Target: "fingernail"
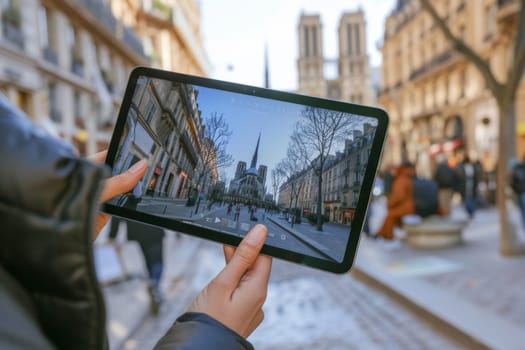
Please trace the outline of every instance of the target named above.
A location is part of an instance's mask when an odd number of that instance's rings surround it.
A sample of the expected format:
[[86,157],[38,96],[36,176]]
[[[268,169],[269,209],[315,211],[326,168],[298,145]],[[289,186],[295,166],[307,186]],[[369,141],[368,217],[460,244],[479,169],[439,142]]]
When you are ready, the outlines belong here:
[[245,238],[247,243],[251,245],[259,245],[264,242],[265,236],[265,230],[264,226],[260,225],[256,225],[246,236]]
[[145,159],[143,159],[141,160],[133,165],[134,166],[130,167],[128,171],[133,174],[137,173],[138,172],[147,164],[147,160]]

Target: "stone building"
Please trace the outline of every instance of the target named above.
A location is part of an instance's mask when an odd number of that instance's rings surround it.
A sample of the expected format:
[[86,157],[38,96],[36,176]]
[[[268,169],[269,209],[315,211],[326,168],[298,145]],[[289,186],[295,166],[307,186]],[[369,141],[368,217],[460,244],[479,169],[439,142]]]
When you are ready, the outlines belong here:
[[111,7],[116,16],[122,19],[125,24],[133,28],[141,38],[146,56],[150,59],[151,65],[161,69],[202,76],[208,76],[210,69],[210,64],[206,55],[202,38],[200,7],[198,1],[194,0],[110,0]]
[[[399,163],[404,157],[417,163],[419,175],[430,176],[434,163],[433,155],[442,152],[450,156],[452,160],[459,159],[465,152],[481,161],[486,171],[493,171],[496,161],[498,137],[497,132],[498,117],[497,104],[486,87],[481,75],[473,65],[455,51],[428,14],[420,6],[417,0],[399,0],[386,21],[384,39],[381,49],[383,57],[382,80],[379,102],[389,113],[391,120],[383,163]],[[511,0],[440,0],[432,2],[442,16],[447,18],[449,27],[454,34],[459,36],[477,53],[489,61],[496,76],[503,77],[507,69],[507,56],[516,29],[513,20],[519,12],[519,2]],[[525,83],[522,79],[516,98],[518,122],[516,135],[521,155],[525,150]]]
[[[360,192],[372,146],[376,128],[366,122],[361,129],[352,130],[351,138],[347,139],[343,149],[333,155],[329,155],[324,165],[322,173],[322,186],[321,190],[322,200],[322,213],[332,222],[350,224],[358,203]],[[279,189],[279,206],[283,208],[299,208],[305,216],[310,213],[317,213],[318,203],[318,172],[314,165],[290,177]],[[315,159],[312,164],[316,163]]]
[[375,96],[372,89],[369,62],[366,46],[366,24],[363,11],[343,13],[338,25],[338,58],[325,58],[323,50],[323,37],[321,19],[319,15],[311,15],[301,14],[298,27],[299,49],[299,57],[297,61],[298,71],[298,92],[304,94],[311,95],[362,104],[375,104]]
[[[208,75],[208,65],[200,33],[200,15],[197,0],[180,0],[168,3],[161,0],[140,1],[66,0],[0,0],[0,90],[12,102],[27,113],[36,122],[51,132],[73,143],[82,154],[90,154],[107,147],[109,142],[130,71],[136,66],[148,65],[151,60],[156,66],[185,73]],[[164,20],[162,10],[171,14]]]
[[140,41],[133,29],[125,26],[113,16],[110,9],[100,0],[63,1],[5,0],[0,3],[1,10],[0,55],[0,90],[15,104],[51,132],[75,144],[82,154],[91,153],[108,145],[117,111],[127,80],[128,73],[134,66],[147,64]]
[[197,102],[197,91],[190,85],[169,82],[164,80],[141,77],[137,82],[135,93],[132,100],[121,143],[120,151],[116,156],[116,160],[113,172],[119,173],[141,159],[147,159],[151,165],[141,181],[142,194],[167,197],[174,199],[187,198],[190,190],[198,187],[197,180],[202,169],[202,147],[204,128]]

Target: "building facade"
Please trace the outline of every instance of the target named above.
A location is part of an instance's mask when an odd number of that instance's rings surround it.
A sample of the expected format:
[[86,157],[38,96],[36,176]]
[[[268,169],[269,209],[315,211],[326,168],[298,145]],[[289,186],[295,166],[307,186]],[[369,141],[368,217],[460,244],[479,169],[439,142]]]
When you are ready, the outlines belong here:
[[93,153],[99,149],[107,147],[118,108],[127,80],[128,73],[134,66],[146,64],[140,41],[133,30],[125,26],[113,16],[110,9],[98,0],[67,1],[5,0],[0,3],[1,12],[0,55],[0,89],[11,101],[51,132],[73,143],[82,154]]
[[[381,49],[383,57],[382,80],[379,102],[389,113],[391,120],[383,162],[398,164],[404,159],[415,162],[419,175],[430,176],[434,166],[434,154],[446,153],[453,162],[459,160],[466,154],[481,161],[486,172],[493,171],[496,163],[498,138],[497,127],[499,119],[496,102],[486,87],[481,75],[474,66],[456,51],[434,23],[429,14],[421,8],[417,0],[399,0],[390,16],[386,20],[384,39]],[[497,77],[504,78],[508,67],[507,57],[516,32],[514,20],[519,12],[519,2],[511,0],[441,0],[432,2],[442,17],[446,17],[452,33],[460,37],[478,54],[489,62]],[[518,120],[517,131],[519,154],[525,151],[524,125],[525,103],[525,82],[522,81],[516,97],[516,104]]]
[[[322,186],[321,190],[322,200],[321,213],[331,222],[346,224],[351,224],[358,201],[375,133],[375,127],[365,123],[362,130],[354,130],[350,138],[345,141],[344,150],[328,157],[321,173],[322,179]],[[290,177],[279,189],[279,206],[283,208],[297,208],[305,215],[312,213],[317,213],[318,203],[318,171],[314,165]]]
[[198,188],[197,182],[203,165],[201,151],[204,129],[200,112],[196,104],[197,92],[189,85],[169,82],[164,80],[141,77],[138,81],[130,107],[129,113],[123,133],[120,148],[115,160],[114,173],[119,173],[141,159],[147,159],[151,165],[139,184],[141,195],[159,196],[175,199],[185,199],[190,195],[189,191]]
[[323,51],[323,31],[320,15],[301,15],[298,27],[299,49],[299,57],[297,61],[298,73],[298,92],[305,94],[362,104],[375,104],[376,100],[372,89],[369,62],[366,47],[366,24],[363,11],[343,13],[338,26],[338,58],[325,58]]
[[201,30],[201,19],[199,3],[195,0],[110,0],[111,7],[116,16],[137,32],[142,41],[144,51],[152,66],[167,70],[201,76],[208,76],[210,71],[210,64],[204,49]]
[[[208,72],[208,65],[200,34],[200,14],[197,2],[189,0],[170,2],[155,1],[51,0],[0,0],[0,91],[6,95],[10,101],[26,112],[32,119],[52,133],[67,140],[75,145],[82,155],[94,153],[98,150],[107,148],[130,71],[137,66],[149,65],[151,59],[157,67],[205,76]],[[171,14],[168,20],[160,21],[158,6]]]

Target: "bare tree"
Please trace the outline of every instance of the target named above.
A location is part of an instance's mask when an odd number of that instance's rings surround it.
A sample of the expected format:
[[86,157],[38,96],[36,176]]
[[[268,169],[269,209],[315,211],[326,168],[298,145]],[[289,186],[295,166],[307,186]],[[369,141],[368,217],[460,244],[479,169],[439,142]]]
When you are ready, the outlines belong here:
[[[227,152],[227,146],[232,133],[227,122],[225,120],[223,114],[218,114],[217,112],[213,112],[204,122],[204,136],[201,147],[202,166],[198,176],[197,187],[201,186],[201,183],[206,184],[207,177],[211,175],[218,179],[220,169],[229,166],[233,163],[233,156]],[[199,208],[200,198],[195,211],[196,214]]]
[[322,231],[323,226],[322,215],[322,172],[329,155],[334,146],[348,137],[352,128],[360,119],[356,116],[351,117],[347,114],[342,112],[312,107],[306,107],[301,113],[301,119],[295,126],[295,130],[292,136],[293,144],[298,148],[297,151],[300,157],[306,158],[314,169],[318,180],[317,187],[317,230]]
[[274,168],[271,172],[271,182],[273,197],[275,203],[277,206],[277,195],[280,187],[284,179],[283,180],[283,175],[281,171],[280,172],[278,168]]
[[520,242],[515,227],[511,222],[507,206],[506,192],[508,177],[507,163],[510,158],[516,155],[516,138],[514,133],[516,124],[516,93],[524,72],[525,64],[525,0],[520,1],[521,7],[515,21],[506,21],[505,25],[515,25],[516,31],[508,31],[504,34],[510,42],[514,43],[513,50],[508,58],[508,68],[505,76],[500,78],[492,69],[489,60],[479,55],[447,26],[447,19],[436,11],[430,0],[419,0],[422,6],[430,15],[438,27],[453,47],[477,68],[497,103],[499,115],[498,135],[497,198],[500,220],[500,251],[502,255],[516,255],[525,253],[525,247]]
[[290,198],[288,208],[291,209],[295,199],[295,207],[297,207],[299,194],[300,194],[304,183],[304,179],[301,175],[308,166],[308,159],[304,156],[304,152],[301,145],[296,144],[297,140],[292,134],[287,150],[286,157],[280,161],[276,168],[276,172],[287,182],[290,189]]

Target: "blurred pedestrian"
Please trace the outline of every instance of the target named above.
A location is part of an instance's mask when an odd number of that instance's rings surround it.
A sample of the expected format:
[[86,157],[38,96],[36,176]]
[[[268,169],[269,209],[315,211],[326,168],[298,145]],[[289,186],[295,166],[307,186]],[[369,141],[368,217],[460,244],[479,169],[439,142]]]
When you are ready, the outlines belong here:
[[387,202],[387,215],[383,224],[375,236],[390,240],[394,239],[394,227],[400,225],[403,216],[411,214],[415,214],[414,187],[413,181],[416,175],[416,171],[414,165],[409,162],[405,162],[398,167],[393,179],[391,192]]
[[241,209],[240,204],[237,204],[236,208],[235,209],[234,221],[238,221],[239,219]]
[[462,161],[457,165],[457,171],[459,178],[459,191],[461,195],[463,204],[470,219],[473,218],[479,201],[478,194],[478,187],[481,175],[480,170],[476,164],[472,162],[469,156],[465,155]]
[[111,221],[109,236],[110,240],[116,238],[120,222],[124,222],[127,227],[127,238],[131,241],[136,241],[139,245],[145,261],[148,274],[149,282],[147,287],[150,298],[150,309],[153,314],[157,314],[164,298],[160,288],[160,284],[164,268],[163,257],[163,250],[164,230],[154,226],[144,224],[134,221],[121,220],[114,216]]
[[442,154],[438,154],[436,158],[438,163],[435,171],[433,177],[434,181],[437,183],[439,190],[438,194],[439,196],[439,202],[441,209],[443,215],[449,215],[451,211],[451,207],[452,199],[454,193],[454,189],[458,187],[459,177],[455,170],[450,167],[446,155]]
[[517,197],[518,203],[520,210],[523,224],[525,228],[525,154],[521,162],[518,162],[513,166],[511,174],[511,186],[514,192]]

